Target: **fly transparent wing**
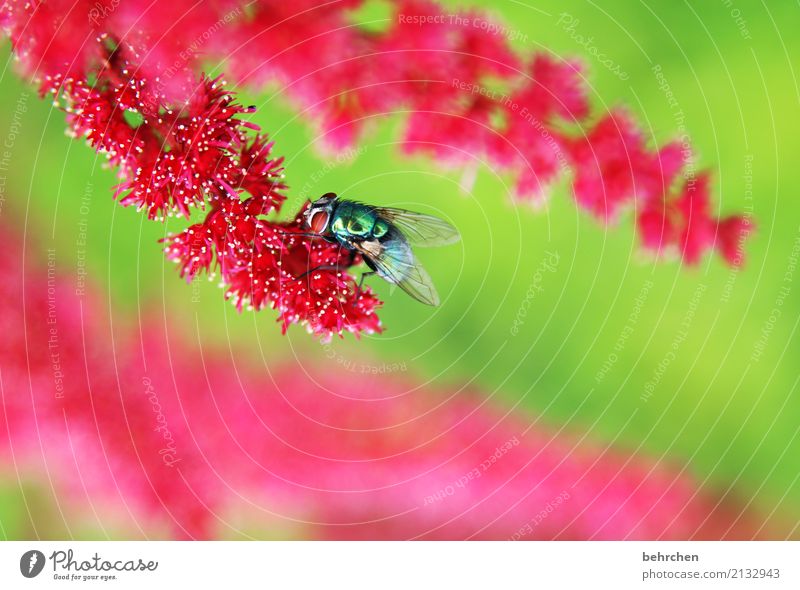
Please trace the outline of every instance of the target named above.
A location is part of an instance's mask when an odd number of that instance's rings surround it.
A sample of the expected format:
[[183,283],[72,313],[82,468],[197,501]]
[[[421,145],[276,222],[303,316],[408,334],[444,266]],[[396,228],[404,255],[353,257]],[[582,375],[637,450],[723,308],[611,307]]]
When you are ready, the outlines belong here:
[[430,277],[415,257],[408,242],[400,236],[379,243],[375,241],[358,243],[354,244],[355,248],[373,264],[378,274],[387,281],[398,286],[412,297],[421,302],[433,306],[438,306],[440,302],[438,295]]
[[375,211],[379,216],[399,229],[411,244],[422,246],[440,246],[454,243],[460,241],[460,235],[457,229],[449,223],[435,216],[400,209],[376,207]]

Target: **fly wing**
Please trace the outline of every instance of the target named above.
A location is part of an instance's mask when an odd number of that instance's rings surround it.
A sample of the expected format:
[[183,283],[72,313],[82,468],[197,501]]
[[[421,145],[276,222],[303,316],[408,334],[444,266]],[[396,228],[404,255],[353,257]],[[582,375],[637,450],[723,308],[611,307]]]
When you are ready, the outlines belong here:
[[408,242],[400,234],[396,234],[380,242],[376,241],[366,241],[353,244],[354,248],[362,254],[374,267],[377,273],[388,282],[397,285],[416,300],[431,306],[438,306],[440,302],[437,292],[428,274],[416,259]]
[[437,217],[425,214],[401,209],[376,207],[374,209],[379,216],[399,229],[411,244],[422,246],[438,246],[451,244],[460,241],[460,235],[457,229],[449,223]]

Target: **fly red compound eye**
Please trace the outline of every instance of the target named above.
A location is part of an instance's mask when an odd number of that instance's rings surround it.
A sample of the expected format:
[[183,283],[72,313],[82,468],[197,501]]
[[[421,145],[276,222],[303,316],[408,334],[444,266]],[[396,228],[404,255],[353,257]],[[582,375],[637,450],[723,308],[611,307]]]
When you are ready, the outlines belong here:
[[328,224],[329,216],[327,212],[322,211],[318,211],[311,216],[309,223],[310,228],[316,233],[320,233],[324,232]]

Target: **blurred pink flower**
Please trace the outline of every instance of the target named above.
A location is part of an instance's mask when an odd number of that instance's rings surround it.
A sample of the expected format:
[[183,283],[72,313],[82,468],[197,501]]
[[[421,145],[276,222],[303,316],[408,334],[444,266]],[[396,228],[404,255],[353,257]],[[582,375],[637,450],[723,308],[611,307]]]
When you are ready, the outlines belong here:
[[122,181],[115,192],[122,204],[144,209],[151,220],[178,213],[188,219],[192,206],[208,212],[204,220],[166,239],[166,256],[180,265],[180,274],[190,282],[199,272],[218,272],[237,308],[276,308],[284,331],[294,322],[327,340],[333,334],[381,331],[376,311],[380,303],[369,288],[358,289],[348,267],[360,261],[321,239],[313,242],[300,231],[299,218],[290,224],[267,221],[262,217],[279,209],[284,200],[283,159],[272,156],[272,145],[254,124],[242,119],[256,109],[236,104],[220,77],[195,79],[193,71],[212,32],[244,13],[237,2],[200,3],[175,2],[136,6],[116,3],[56,2],[5,3],[0,11],[0,22],[9,34],[24,71],[39,81],[42,92],[51,92],[65,102],[68,121],[76,136],[83,136],[117,168]]
[[21,476],[39,473],[48,477],[59,503],[93,509],[98,522],[85,525],[102,528],[110,510],[124,534],[181,538],[210,538],[237,534],[229,514],[245,510],[250,526],[301,528],[300,536],[337,539],[528,539],[715,538],[724,535],[749,539],[755,528],[735,510],[719,505],[673,465],[665,465],[552,430],[521,411],[510,411],[475,390],[423,388],[409,378],[311,367],[258,367],[241,351],[199,350],[168,334],[153,316],[134,328],[115,318],[113,332],[108,312],[95,296],[75,297],[71,281],[58,276],[52,256],[46,270],[24,262],[14,231],[3,227],[8,246],[0,262],[0,323],[4,336],[0,344],[0,457]]

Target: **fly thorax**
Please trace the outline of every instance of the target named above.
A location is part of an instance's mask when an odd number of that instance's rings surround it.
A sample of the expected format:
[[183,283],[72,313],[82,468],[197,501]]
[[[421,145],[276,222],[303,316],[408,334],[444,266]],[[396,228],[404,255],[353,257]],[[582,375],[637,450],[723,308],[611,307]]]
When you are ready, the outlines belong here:
[[344,220],[340,217],[336,217],[334,220],[331,228],[333,232],[340,235],[345,233],[345,227]]
[[357,218],[351,218],[347,224],[347,229],[348,233],[352,235],[361,237],[366,235],[368,231],[368,228],[361,219]]
[[389,229],[389,225],[384,221],[382,219],[378,219],[375,223],[372,232],[373,238],[379,239],[386,235]]

